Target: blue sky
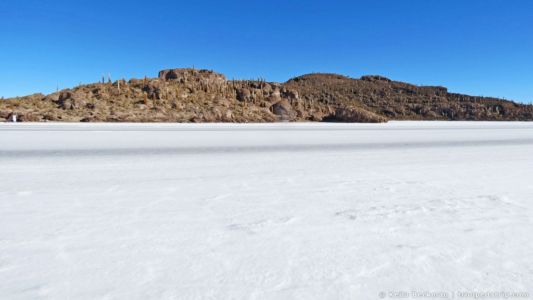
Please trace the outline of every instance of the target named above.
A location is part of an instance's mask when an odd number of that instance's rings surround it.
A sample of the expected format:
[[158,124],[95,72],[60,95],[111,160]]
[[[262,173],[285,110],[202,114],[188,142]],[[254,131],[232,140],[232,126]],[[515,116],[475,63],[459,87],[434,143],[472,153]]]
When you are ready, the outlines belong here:
[[451,91],[477,95],[503,97],[529,103],[533,101],[533,1],[523,0],[503,1],[479,0],[457,1],[424,0],[368,1],[166,1],[160,0],[140,1],[7,0],[0,3],[0,95],[5,97],[41,92],[47,93],[79,84],[98,81],[102,74],[111,74],[112,78],[154,77],[160,69],[191,66],[216,70],[231,78],[252,78],[263,77],[271,81],[284,81],[294,76],[312,72],[333,72],[355,77],[367,74],[380,74],[393,79],[418,84],[447,86]]

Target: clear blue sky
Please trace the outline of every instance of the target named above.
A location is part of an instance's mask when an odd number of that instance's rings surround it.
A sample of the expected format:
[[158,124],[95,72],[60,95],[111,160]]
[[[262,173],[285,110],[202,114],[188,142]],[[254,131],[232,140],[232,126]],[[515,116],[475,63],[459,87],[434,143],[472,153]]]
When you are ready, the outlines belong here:
[[155,76],[160,69],[178,67],[208,68],[224,73],[230,78],[252,78],[263,77],[271,81],[284,81],[296,75],[312,72],[334,72],[356,77],[366,74],[379,74],[398,80],[420,84],[448,86],[451,91],[479,95],[504,97],[528,103],[533,101],[533,0],[477,0],[313,1],[272,0],[268,1],[188,1],[155,0],[149,1],[98,0],[84,1],[62,0],[6,0],[0,2],[0,96],[11,96],[54,91],[57,85],[62,88],[98,81],[102,74],[110,73],[113,79],[149,76]]

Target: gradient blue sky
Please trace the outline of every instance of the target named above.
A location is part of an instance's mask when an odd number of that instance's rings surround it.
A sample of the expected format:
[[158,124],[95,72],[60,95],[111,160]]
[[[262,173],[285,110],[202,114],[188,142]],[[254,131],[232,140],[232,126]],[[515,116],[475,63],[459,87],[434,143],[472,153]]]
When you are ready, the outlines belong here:
[[294,76],[312,72],[334,72],[356,77],[366,74],[380,74],[394,79],[418,84],[447,86],[451,91],[477,95],[503,97],[529,103],[533,101],[533,0],[480,0],[446,1],[435,0],[357,1],[179,1],[162,0],[142,1],[5,0],[0,3],[0,96],[6,97],[41,92],[48,93],[60,88],[98,81],[103,74],[110,73],[113,79],[149,76],[155,76],[160,69],[178,67],[208,68],[224,73],[230,78],[252,78],[263,77],[271,81],[284,81]]

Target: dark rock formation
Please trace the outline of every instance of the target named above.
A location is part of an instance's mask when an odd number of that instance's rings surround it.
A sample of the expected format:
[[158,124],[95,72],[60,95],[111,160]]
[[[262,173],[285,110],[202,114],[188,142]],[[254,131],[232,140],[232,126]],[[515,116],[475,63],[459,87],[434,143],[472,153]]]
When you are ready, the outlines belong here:
[[159,72],[159,78],[165,80],[175,80],[183,83],[191,81],[203,81],[207,83],[221,83],[227,80],[224,75],[208,70],[201,70],[186,68],[179,68],[173,69],[163,70]]
[[273,104],[271,108],[272,112],[282,120],[290,120],[294,119],[295,115],[292,110],[292,106],[291,105],[287,99],[281,99]]
[[366,81],[374,82],[379,81],[387,82],[391,82],[391,80],[385,77],[377,75],[366,75],[361,77],[361,80]]

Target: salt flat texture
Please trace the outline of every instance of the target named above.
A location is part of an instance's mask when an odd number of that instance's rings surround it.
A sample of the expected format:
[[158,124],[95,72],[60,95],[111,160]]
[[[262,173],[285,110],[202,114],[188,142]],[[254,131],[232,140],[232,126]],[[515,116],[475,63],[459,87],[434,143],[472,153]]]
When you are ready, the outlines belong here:
[[379,292],[410,291],[504,291],[533,293],[533,123],[459,122],[393,122],[386,124],[199,124],[0,124],[0,299],[379,299]]

